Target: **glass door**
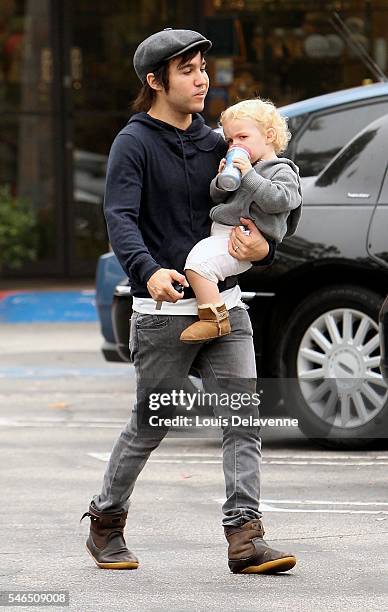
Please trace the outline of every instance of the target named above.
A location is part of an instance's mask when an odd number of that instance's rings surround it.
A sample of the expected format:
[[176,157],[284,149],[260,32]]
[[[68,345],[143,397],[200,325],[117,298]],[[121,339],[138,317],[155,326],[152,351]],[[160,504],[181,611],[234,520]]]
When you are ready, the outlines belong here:
[[3,0],[0,5],[0,269],[5,277],[22,277],[63,274],[64,266],[63,233],[64,219],[63,213],[64,201],[60,187],[61,177],[57,170],[61,168],[61,140],[58,118],[59,114],[58,65],[56,59],[55,25],[50,0]]

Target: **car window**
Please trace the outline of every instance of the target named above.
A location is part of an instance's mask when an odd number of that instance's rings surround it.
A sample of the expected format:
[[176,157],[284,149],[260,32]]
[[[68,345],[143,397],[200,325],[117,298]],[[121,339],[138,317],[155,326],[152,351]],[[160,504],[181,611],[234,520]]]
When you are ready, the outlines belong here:
[[342,110],[332,109],[330,113],[322,114],[313,117],[307,128],[295,144],[295,154],[294,161],[299,167],[301,176],[316,176],[342,147],[363,128],[371,122],[388,112],[388,100],[385,99],[378,103],[370,103],[357,107],[349,107]]
[[291,140],[288,147],[283,151],[282,155],[285,157],[293,158],[292,148],[293,146],[293,140],[298,131],[309,115],[306,113],[301,115],[297,115],[293,117],[288,118],[286,114],[288,128],[291,134]]
[[327,188],[332,190],[329,195],[326,190],[320,195],[318,190],[317,195],[319,201],[322,197],[327,201],[334,203],[365,204],[370,205],[376,202],[384,174],[386,165],[385,142],[387,134],[387,121],[383,121],[377,125],[374,123],[351,142],[333,161],[315,182],[316,187]]
[[305,121],[308,115],[305,113],[306,114],[299,115],[292,117],[288,118],[288,124],[289,132],[290,130],[292,136],[294,136],[301,126],[304,121]]

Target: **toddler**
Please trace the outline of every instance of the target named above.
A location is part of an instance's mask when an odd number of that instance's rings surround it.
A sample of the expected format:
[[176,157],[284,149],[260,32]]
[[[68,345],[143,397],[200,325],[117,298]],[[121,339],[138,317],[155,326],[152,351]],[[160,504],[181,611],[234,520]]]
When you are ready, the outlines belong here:
[[[287,127],[286,119],[282,117],[272,102],[259,99],[253,99],[240,102],[226,109],[221,115],[220,123],[223,128],[225,139],[230,146],[237,145],[247,147],[251,154],[250,160],[244,156],[234,158],[233,163],[240,171],[242,178],[240,187],[232,192],[220,188],[217,181],[219,175],[214,178],[210,186],[210,195],[215,205],[209,213],[213,221],[210,237],[202,240],[195,245],[188,255],[185,265],[186,276],[197,298],[199,320],[185,329],[179,338],[184,342],[192,343],[201,342],[228,334],[231,330],[227,308],[220,298],[218,282],[230,276],[244,272],[252,266],[250,262],[240,261],[228,253],[229,237],[233,227],[240,224],[240,217],[250,218],[265,237],[273,239],[278,243],[295,233],[301,215],[302,197],[298,169],[291,160],[279,156],[286,148],[291,135]],[[223,170],[225,163],[225,159],[220,161],[219,174]]]

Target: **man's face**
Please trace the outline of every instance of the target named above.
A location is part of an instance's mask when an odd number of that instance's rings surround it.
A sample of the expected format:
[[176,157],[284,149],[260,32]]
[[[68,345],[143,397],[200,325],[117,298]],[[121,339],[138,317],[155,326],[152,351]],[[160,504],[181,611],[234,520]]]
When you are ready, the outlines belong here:
[[169,62],[169,88],[168,92],[163,91],[163,95],[170,106],[175,110],[185,114],[189,114],[203,111],[205,98],[209,87],[209,79],[206,70],[206,63],[199,51],[196,56],[190,60],[182,63],[182,58],[175,58]]

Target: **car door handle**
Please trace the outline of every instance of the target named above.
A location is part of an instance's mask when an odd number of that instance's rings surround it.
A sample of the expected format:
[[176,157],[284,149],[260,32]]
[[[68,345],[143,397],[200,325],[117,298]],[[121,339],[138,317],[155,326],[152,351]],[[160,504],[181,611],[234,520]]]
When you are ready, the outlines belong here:
[[354,193],[348,192],[347,195],[350,198],[363,198],[365,199],[370,198],[370,194],[368,193]]

